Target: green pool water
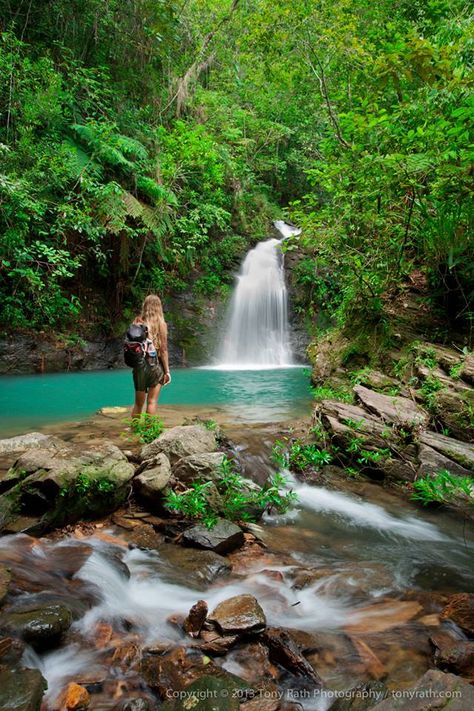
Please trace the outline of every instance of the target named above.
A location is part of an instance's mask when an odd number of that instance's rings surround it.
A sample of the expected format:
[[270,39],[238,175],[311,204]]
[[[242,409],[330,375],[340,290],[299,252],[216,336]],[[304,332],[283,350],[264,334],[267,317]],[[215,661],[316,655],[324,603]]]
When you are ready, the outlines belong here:
[[[229,371],[194,368],[173,370],[173,382],[162,390],[158,404],[167,405],[200,406],[214,406],[227,409],[242,421],[261,422],[284,420],[308,412],[310,404],[309,373],[307,368],[294,367],[271,370]],[[102,407],[130,405],[134,399],[131,370],[119,370],[20,376],[4,376],[0,378],[0,437],[13,436],[54,422],[75,420],[88,417]]]

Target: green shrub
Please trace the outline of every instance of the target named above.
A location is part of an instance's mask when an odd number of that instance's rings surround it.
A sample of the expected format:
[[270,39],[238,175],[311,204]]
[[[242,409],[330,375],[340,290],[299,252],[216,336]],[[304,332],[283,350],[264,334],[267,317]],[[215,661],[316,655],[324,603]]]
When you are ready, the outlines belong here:
[[156,415],[152,415],[144,413],[131,419],[131,426],[132,432],[136,435],[141,443],[146,444],[151,442],[157,438],[164,430],[164,422]]
[[450,503],[454,499],[460,497],[467,497],[469,505],[474,505],[474,482],[471,478],[454,476],[448,470],[442,470],[434,477],[429,476],[416,480],[413,484],[414,492],[412,493],[411,498],[426,505],[435,502],[443,504]]

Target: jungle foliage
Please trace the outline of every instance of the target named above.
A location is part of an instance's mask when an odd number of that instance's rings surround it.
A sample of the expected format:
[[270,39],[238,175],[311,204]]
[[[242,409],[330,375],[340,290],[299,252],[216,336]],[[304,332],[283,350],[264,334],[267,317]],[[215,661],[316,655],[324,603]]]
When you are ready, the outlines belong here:
[[166,295],[192,285],[196,295],[211,295],[224,289],[244,249],[267,233],[270,219],[281,215],[281,208],[304,229],[301,239],[286,246],[303,254],[295,274],[306,295],[305,310],[324,307],[341,326],[359,318],[376,323],[384,319],[386,295],[416,269],[427,277],[433,297],[452,319],[469,321],[473,317],[474,269],[472,238],[472,83],[473,33],[469,5],[461,0],[294,0],[72,0],[0,0],[0,203],[2,323],[10,328],[83,328],[90,322],[109,332],[149,288]]

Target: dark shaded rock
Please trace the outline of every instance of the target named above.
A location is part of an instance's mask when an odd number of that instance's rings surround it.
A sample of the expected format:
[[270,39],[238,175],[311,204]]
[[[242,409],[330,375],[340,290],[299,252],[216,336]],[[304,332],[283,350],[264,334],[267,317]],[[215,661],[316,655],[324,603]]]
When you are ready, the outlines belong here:
[[427,413],[419,407],[410,399],[397,396],[390,396],[375,392],[361,385],[355,385],[354,391],[358,399],[370,412],[374,413],[385,422],[404,425],[409,427],[413,427],[427,424],[429,420]]
[[437,649],[434,656],[434,660],[437,667],[444,671],[450,672],[471,678],[474,678],[474,642],[468,641],[458,641],[450,646],[446,646],[440,649]]
[[0,638],[0,664],[7,664],[9,665],[18,663],[23,655],[25,648],[25,644],[19,639],[12,637]]
[[317,342],[313,342],[308,348],[308,354],[313,365],[311,379],[314,385],[318,385],[325,384],[332,374],[341,366],[345,352],[350,344],[348,340],[337,331],[331,331],[322,339]]
[[134,490],[138,496],[141,496],[151,502],[156,503],[161,501],[164,489],[167,487],[171,477],[171,466],[168,457],[163,453],[159,453],[153,460],[152,465],[147,468],[134,478],[133,482]]
[[438,392],[436,397],[437,411],[437,417],[444,427],[448,428],[453,437],[466,442],[472,442],[474,439],[474,418],[472,414],[474,406],[474,389],[468,388],[466,392],[462,393],[452,389],[443,389]]
[[219,477],[222,463],[226,456],[221,452],[210,452],[208,453],[196,454],[185,457],[179,460],[173,468],[173,475],[181,481],[186,482],[196,479],[200,479],[205,481],[217,479]]
[[158,707],[156,702],[148,698],[140,697],[137,698],[121,700],[116,706],[114,706],[112,711],[155,711]]
[[282,666],[293,674],[311,679],[314,682],[319,686],[322,686],[322,680],[309,663],[304,657],[296,642],[287,631],[280,628],[271,627],[266,629],[261,638],[263,643],[268,647],[271,661]]
[[47,686],[46,681],[38,670],[21,668],[11,669],[0,667],[0,711],[40,711],[41,704],[44,692]]
[[373,711],[427,711],[427,709],[442,709],[446,711],[465,711],[474,708],[474,688],[460,677],[437,670],[429,670],[411,687],[405,690],[405,694],[398,696],[391,695],[374,706],[368,707]]
[[419,439],[420,443],[433,449],[459,464],[470,471],[474,471],[474,445],[459,441],[441,434],[429,431],[425,431],[420,434]]
[[474,635],[474,593],[460,593],[449,597],[447,605],[442,609],[441,616],[442,619],[449,619],[456,623],[459,627],[469,634]]
[[192,455],[206,453],[215,451],[217,447],[217,443],[215,433],[201,425],[186,425],[171,428],[160,435],[157,439],[143,447],[141,451],[141,460],[148,460],[153,459],[158,453],[164,453],[173,465],[183,458]]
[[183,624],[184,631],[192,637],[198,637],[207,616],[208,610],[207,603],[203,600],[199,600],[191,609]]
[[470,354],[472,355],[467,355],[464,359],[463,366],[461,372],[461,377],[467,382],[474,386],[474,355]]
[[0,616],[0,628],[10,634],[22,638],[36,649],[42,650],[55,646],[72,624],[72,614],[69,608],[61,604],[47,604],[31,609],[6,612]]
[[240,527],[233,523],[224,519],[219,519],[214,527],[210,529],[203,525],[199,524],[188,529],[183,534],[183,540],[187,545],[210,550],[220,554],[228,553],[240,547],[244,544],[244,534]]
[[335,702],[331,706],[331,711],[367,711],[373,708],[373,704],[389,696],[389,692],[385,684],[379,681],[371,681],[367,683],[362,683],[348,690],[345,694],[345,698],[337,698]]
[[259,632],[265,628],[266,624],[266,619],[263,610],[254,596],[247,594],[243,594],[228,599],[220,603],[209,616],[209,621],[215,624],[221,633],[226,634],[238,633]]
[[215,656],[219,656],[226,655],[227,653],[239,639],[239,635],[221,635],[215,630],[201,630],[200,637],[198,645],[201,652]]

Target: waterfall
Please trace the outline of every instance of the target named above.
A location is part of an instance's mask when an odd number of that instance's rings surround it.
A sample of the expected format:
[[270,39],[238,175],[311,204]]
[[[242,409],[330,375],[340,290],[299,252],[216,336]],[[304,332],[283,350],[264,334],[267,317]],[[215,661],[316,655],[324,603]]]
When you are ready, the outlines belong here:
[[218,358],[220,367],[236,369],[281,367],[292,365],[287,309],[287,293],[284,276],[283,256],[279,246],[284,239],[301,231],[281,221],[276,221],[275,226],[282,236],[281,240],[274,238],[258,243],[256,247],[248,252],[242,264],[235,290],[232,296],[225,335]]

